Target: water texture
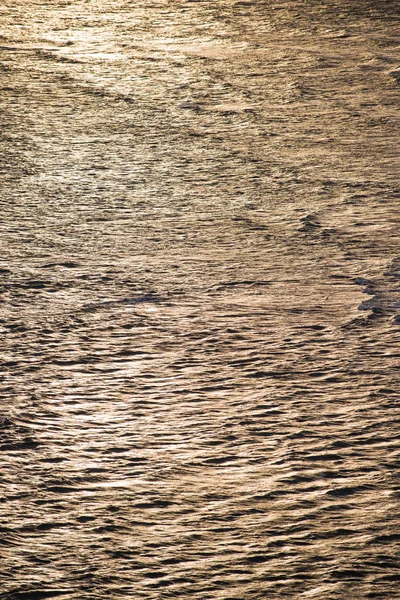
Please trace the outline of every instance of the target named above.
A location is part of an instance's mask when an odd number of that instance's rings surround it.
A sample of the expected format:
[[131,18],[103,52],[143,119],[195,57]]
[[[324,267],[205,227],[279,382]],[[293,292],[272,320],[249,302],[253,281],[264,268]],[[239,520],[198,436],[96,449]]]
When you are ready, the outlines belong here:
[[400,330],[399,155],[399,3],[395,1],[305,0],[247,1],[3,0],[0,9],[0,182],[0,317],[2,374],[0,388],[0,596],[1,600],[76,599],[306,600],[399,599],[400,564],[399,405]]

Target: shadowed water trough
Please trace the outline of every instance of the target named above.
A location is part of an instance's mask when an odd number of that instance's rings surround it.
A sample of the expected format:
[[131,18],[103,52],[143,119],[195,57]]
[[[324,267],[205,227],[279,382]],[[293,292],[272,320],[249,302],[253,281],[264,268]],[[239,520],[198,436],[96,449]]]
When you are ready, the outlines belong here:
[[0,9],[1,193],[0,325],[2,340],[1,421],[0,598],[10,600],[60,597],[68,600],[167,599],[399,599],[399,443],[400,288],[398,111],[399,19],[398,2],[283,0],[273,2],[84,0],[39,2],[4,0]]

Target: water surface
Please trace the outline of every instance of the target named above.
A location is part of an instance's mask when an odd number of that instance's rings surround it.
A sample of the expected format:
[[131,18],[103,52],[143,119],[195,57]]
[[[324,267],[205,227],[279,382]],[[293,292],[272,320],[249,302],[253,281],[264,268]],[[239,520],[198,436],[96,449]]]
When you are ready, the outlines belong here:
[[1,305],[2,364],[0,442],[2,483],[0,597],[6,599],[185,599],[202,600],[399,598],[399,369],[400,279],[398,155],[398,12],[395,2],[287,2],[65,1],[38,2],[3,0],[0,15],[1,154]]

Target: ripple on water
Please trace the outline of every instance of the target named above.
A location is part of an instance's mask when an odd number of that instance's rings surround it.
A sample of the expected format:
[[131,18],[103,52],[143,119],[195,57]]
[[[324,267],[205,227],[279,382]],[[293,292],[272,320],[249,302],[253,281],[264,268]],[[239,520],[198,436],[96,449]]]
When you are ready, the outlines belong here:
[[2,94],[0,157],[2,262],[0,266],[1,408],[0,599],[136,599],[183,598],[236,600],[292,598],[344,599],[399,598],[398,438],[399,434],[398,324],[399,320],[398,175],[393,144],[398,93],[392,65],[399,61],[394,15],[389,4],[340,0],[330,3],[274,2],[166,2],[144,6],[119,0],[69,4],[58,0],[45,4],[3,1],[0,75]]

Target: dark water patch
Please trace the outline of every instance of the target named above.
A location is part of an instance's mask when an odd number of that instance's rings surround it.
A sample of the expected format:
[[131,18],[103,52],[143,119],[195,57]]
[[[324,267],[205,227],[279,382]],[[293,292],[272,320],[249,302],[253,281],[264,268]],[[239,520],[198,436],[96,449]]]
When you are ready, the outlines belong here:
[[8,595],[2,596],[11,600],[40,600],[46,598],[59,597],[68,595],[76,593],[76,588],[54,589],[48,588],[50,589],[32,589],[28,591],[16,591],[12,592]]

